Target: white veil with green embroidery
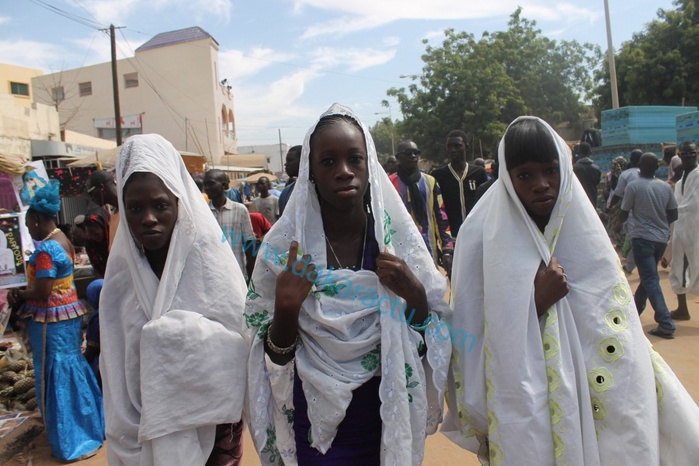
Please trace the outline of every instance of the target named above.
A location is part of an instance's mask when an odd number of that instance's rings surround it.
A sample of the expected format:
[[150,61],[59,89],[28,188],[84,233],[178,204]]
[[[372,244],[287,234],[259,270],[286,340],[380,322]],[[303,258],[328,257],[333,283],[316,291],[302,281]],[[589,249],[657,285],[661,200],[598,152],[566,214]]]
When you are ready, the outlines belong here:
[[[308,131],[304,142],[298,179],[284,214],[267,235],[259,253],[246,304],[247,335],[251,343],[249,367],[249,426],[263,465],[297,465],[293,428],[293,385],[294,369],[298,372],[308,404],[312,446],[325,453],[331,446],[337,429],[351,400],[353,390],[375,376],[381,376],[380,392],[383,427],[382,448],[382,464],[400,466],[422,464],[426,434],[434,432],[441,419],[443,395],[451,349],[447,325],[439,320],[448,316],[450,311],[444,300],[446,280],[435,267],[418,231],[377,159],[374,145],[367,128],[362,125],[367,147],[372,212],[375,220],[374,233],[380,247],[404,259],[424,286],[433,319],[425,333],[427,355],[420,359],[417,352],[423,338],[401,319],[403,301],[381,285],[374,271],[337,270],[328,275],[324,232],[318,198],[309,179],[310,136],[316,125]],[[273,314],[276,281],[292,240],[297,240],[304,254],[311,254],[313,263],[322,271],[313,291],[303,303],[299,319],[299,341],[295,362],[276,367],[265,355],[263,341]],[[339,114],[349,116],[358,121],[348,108],[335,104],[322,116]]]
[[[469,215],[460,231],[454,257],[452,297],[454,328],[465,327],[476,334],[475,349],[468,353],[454,349],[449,387],[449,411],[442,429],[453,441],[478,454],[484,465],[691,465],[699,458],[699,410],[662,358],[653,350],[643,332],[630,289],[605,230],[572,170],[569,148],[547,123],[537,119],[546,126],[558,148],[561,176],[559,196],[544,234],[539,231],[515,193],[504,156],[504,137],[499,146],[500,180],[494,184]],[[548,264],[553,255],[566,270],[570,292],[538,320],[534,300],[534,277],[541,262]]]

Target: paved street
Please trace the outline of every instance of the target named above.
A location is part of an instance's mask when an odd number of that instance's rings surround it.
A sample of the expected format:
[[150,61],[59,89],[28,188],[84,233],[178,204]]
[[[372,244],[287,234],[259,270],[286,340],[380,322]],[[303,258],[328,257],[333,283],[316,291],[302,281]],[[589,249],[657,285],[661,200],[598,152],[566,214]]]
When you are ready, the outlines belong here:
[[[690,296],[688,300],[690,310],[693,320],[677,323],[676,339],[672,340],[665,340],[657,337],[649,336],[657,351],[662,355],[678,376],[695,401],[699,400],[699,329],[699,308],[698,297]],[[446,465],[475,466],[479,465],[476,456],[457,447],[440,434],[428,438],[424,466],[442,466]],[[63,464],[50,458],[50,453],[46,442],[46,438],[44,434],[36,440],[21,454],[16,457],[8,466],[50,466]],[[245,452],[243,466],[260,466],[249,435],[246,435]],[[661,269],[660,273],[662,285],[669,308],[673,310],[676,306],[676,298],[670,289],[667,273]],[[107,466],[106,451],[103,447],[94,458],[73,464],[83,466]],[[655,326],[652,309],[650,304],[642,316],[643,327],[646,332]],[[638,283],[638,277],[635,273],[628,277],[633,291]]]

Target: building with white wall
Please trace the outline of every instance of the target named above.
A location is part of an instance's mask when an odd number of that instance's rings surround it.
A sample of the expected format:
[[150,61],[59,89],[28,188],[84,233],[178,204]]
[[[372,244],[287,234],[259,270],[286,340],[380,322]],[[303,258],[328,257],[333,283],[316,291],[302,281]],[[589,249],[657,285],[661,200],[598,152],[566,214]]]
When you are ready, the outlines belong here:
[[[133,134],[157,133],[169,140],[178,150],[202,154],[213,163],[217,163],[223,155],[236,153],[236,140],[233,96],[229,86],[219,80],[219,43],[199,26],[158,34],[135,50],[135,56],[116,61],[123,137]],[[57,105],[60,116],[61,129],[69,130],[104,139],[116,140],[111,62],[36,77],[32,79],[35,100],[50,105]]]

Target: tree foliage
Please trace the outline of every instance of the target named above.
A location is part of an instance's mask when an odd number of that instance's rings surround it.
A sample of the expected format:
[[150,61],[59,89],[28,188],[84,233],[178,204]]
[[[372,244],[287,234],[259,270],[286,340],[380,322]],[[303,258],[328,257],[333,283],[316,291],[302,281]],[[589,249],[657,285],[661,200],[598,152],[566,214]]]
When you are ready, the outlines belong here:
[[381,120],[376,122],[369,130],[371,134],[376,148],[379,161],[383,164],[390,155],[393,155],[394,145],[397,144],[394,121],[393,123],[390,118],[386,117]]
[[[676,10],[658,10],[658,18],[649,23],[642,32],[635,33],[631,41],[625,42],[615,56],[620,106],[639,105],[699,105],[699,15],[698,0],[676,0]],[[594,104],[600,110],[612,108],[610,81],[608,64],[605,60],[604,68],[598,74],[599,85],[595,92]]]
[[446,157],[444,146],[447,133],[453,129],[462,129],[469,134],[470,153],[480,157],[480,148],[491,154],[496,152],[498,142],[507,126],[515,117],[526,114],[537,115],[555,125],[564,122],[579,124],[584,107],[581,101],[592,89],[594,68],[599,61],[599,50],[590,44],[552,40],[544,37],[534,22],[521,17],[521,8],[511,15],[507,31],[491,33],[485,32],[479,41],[471,33],[446,30],[444,42],[439,47],[427,46],[422,58],[424,62],[422,74],[413,78],[413,83],[406,88],[390,88],[387,94],[398,99],[404,117],[403,131],[420,146],[425,157],[438,162]]

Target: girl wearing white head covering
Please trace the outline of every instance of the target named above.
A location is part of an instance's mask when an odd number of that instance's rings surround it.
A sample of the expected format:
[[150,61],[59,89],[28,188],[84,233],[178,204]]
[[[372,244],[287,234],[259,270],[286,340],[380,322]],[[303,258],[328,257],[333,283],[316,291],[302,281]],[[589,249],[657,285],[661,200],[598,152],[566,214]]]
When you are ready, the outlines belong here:
[[[249,288],[245,314],[247,333],[252,345],[249,363],[249,425],[263,465],[381,464],[402,466],[422,464],[426,434],[434,432],[441,419],[442,391],[451,350],[447,326],[443,320],[450,311],[443,299],[447,282],[435,267],[418,230],[379,163],[368,129],[346,108],[335,103],[306,134],[296,186],[283,215],[264,239]],[[347,435],[347,422],[360,417],[357,435]],[[304,256],[296,264],[296,245]],[[338,242],[341,233],[351,232]]]
[[500,178],[480,200],[463,225],[455,251],[452,293],[455,327],[464,326],[477,336],[474,350],[468,353],[454,349],[449,389],[449,411],[442,429],[453,441],[478,454],[484,465],[692,465],[699,457],[699,410],[677,378],[645,338],[627,281],[602,224],[573,173],[569,148],[547,123],[535,117],[520,117],[510,126],[499,147]]
[[[100,358],[104,387],[106,427],[110,465],[205,465],[213,447],[217,425],[240,421],[246,384],[245,373],[248,349],[240,334],[245,290],[242,274],[221,230],[188,172],[179,154],[169,142],[157,135],[140,135],[129,138],[121,150],[117,162],[118,203],[126,219],[118,229],[108,262],[100,304],[102,351]],[[138,188],[154,194],[137,199],[128,196],[129,189]]]

